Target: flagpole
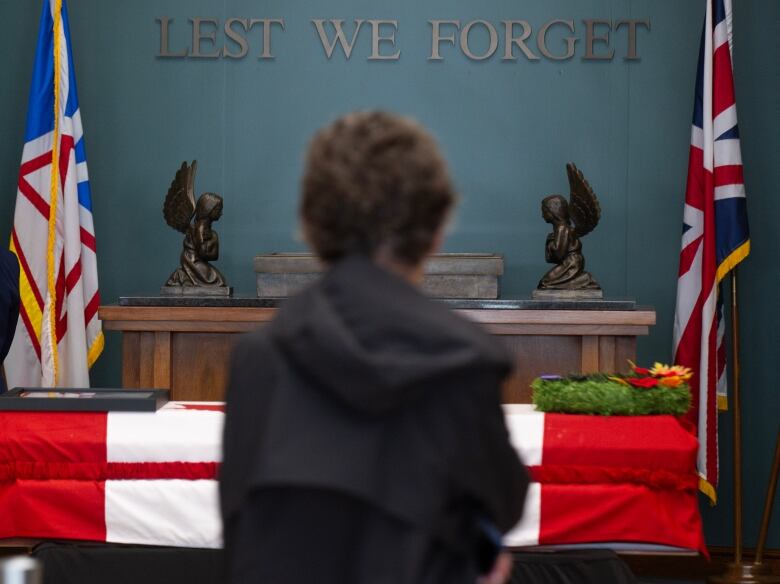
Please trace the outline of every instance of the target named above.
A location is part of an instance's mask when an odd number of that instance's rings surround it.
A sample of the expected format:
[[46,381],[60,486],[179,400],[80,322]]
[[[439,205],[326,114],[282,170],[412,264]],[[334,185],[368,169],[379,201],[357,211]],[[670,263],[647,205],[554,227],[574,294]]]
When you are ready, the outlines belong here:
[[766,496],[764,509],[756,553],[755,563],[759,564],[763,563],[763,557],[767,536],[769,526],[772,514],[772,510],[775,497],[778,478],[778,474],[780,474],[780,431],[777,435],[775,453]]
[[734,564],[742,564],[743,546],[742,513],[743,509],[742,504],[743,500],[742,491],[742,431],[741,408],[740,375],[740,354],[739,317],[737,287],[737,267],[731,270],[731,322],[732,344],[732,380],[733,402],[733,453],[734,463],[733,467],[734,481]]
[[770,584],[780,584],[780,576],[771,574],[769,566],[761,562],[760,556],[754,563],[743,563],[743,553],[742,520],[743,516],[742,497],[742,435],[739,346],[740,342],[739,329],[739,317],[737,287],[737,266],[731,270],[731,323],[732,345],[732,386],[733,440],[734,520],[734,560],[727,567],[723,574],[708,578],[708,582],[715,584],[749,584],[753,583]]

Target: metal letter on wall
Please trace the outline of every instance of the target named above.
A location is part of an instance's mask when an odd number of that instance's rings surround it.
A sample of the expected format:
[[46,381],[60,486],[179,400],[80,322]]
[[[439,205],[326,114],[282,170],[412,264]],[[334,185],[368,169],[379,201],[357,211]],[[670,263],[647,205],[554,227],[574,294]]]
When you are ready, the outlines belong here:
[[565,40],[567,44],[567,52],[562,56],[557,56],[552,54],[547,47],[546,40],[546,36],[549,29],[556,24],[561,24],[567,26],[573,34],[575,31],[573,20],[554,20],[545,24],[540,30],[537,37],[537,44],[540,51],[545,57],[554,60],[566,60],[573,57],[575,50],[575,44],[578,39],[575,37],[566,37]]
[[337,42],[340,44],[347,60],[349,60],[357,37],[364,20],[360,19],[355,20],[355,28],[351,42],[348,43],[342,27],[344,21],[340,19],[331,19],[327,21],[331,23],[335,31],[335,36],[332,42],[329,41],[324,25],[327,20],[321,19],[313,19],[312,21],[316,28],[324,50],[328,59],[332,58],[331,57]]
[[186,57],[188,53],[188,49],[184,49],[183,51],[176,53],[172,53],[169,48],[169,26],[173,19],[167,16],[155,19],[160,23],[160,51],[157,56],[167,58],[182,58]]
[[250,22],[250,28],[258,23],[263,23],[263,51],[259,58],[260,59],[274,59],[271,50],[271,45],[272,25],[276,24],[281,26],[282,30],[285,31],[285,24],[283,19],[273,19],[266,18],[262,19],[252,19]]
[[[505,48],[503,60],[516,60],[513,50],[516,44],[529,60],[539,60],[539,57],[532,52],[524,42],[532,35],[532,29],[528,22],[523,20],[504,20],[503,23],[505,27]],[[515,25],[520,25],[523,31],[520,37],[514,37],[514,29]]]
[[[218,25],[218,20],[213,18],[203,18],[198,17],[190,19],[192,26],[192,49],[191,58],[218,58],[222,55],[219,48],[213,53],[205,54],[201,52],[201,41],[204,40],[212,43],[216,48],[216,29]],[[215,26],[213,31],[204,33],[201,28],[203,22]]]
[[454,25],[458,30],[460,27],[460,21],[456,20],[430,20],[429,22],[432,28],[431,38],[432,42],[431,51],[431,56],[427,59],[436,61],[443,60],[439,53],[440,43],[443,41],[449,42],[455,45],[456,41],[454,33],[450,36],[441,36],[441,25]]
[[[497,32],[491,23],[483,20],[474,20],[466,24],[461,31],[460,36],[460,45],[463,52],[469,59],[476,60],[484,60],[490,58],[496,51],[498,43],[498,37]],[[472,27],[478,24],[483,26],[488,30],[490,42],[488,49],[483,55],[475,55],[470,49],[468,41],[470,32]]]
[[615,25],[615,31],[624,24],[628,24],[628,45],[627,54],[624,60],[637,60],[638,58],[636,51],[636,29],[637,25],[645,26],[650,31],[650,20],[646,18],[647,19],[628,19],[618,20]]
[[[367,60],[398,60],[400,56],[400,50],[390,55],[382,55],[380,52],[380,43],[384,42],[388,42],[395,48],[395,33],[398,29],[398,20],[368,20],[372,27],[372,52]],[[393,26],[393,33],[389,36],[381,36],[380,32],[380,28],[383,24]]]
[[242,59],[247,55],[249,50],[249,45],[247,39],[233,28],[233,23],[240,23],[244,30],[245,35],[249,29],[249,22],[247,19],[231,18],[225,21],[224,32],[227,38],[228,38],[240,47],[240,51],[237,53],[230,52],[226,44],[223,48],[223,54],[225,58]]
[[[614,53],[614,49],[610,49],[607,53],[601,54],[595,54],[593,45],[597,41],[604,42],[609,48],[609,31],[613,29],[611,20],[597,19],[587,19],[583,21],[586,26],[586,52],[583,59],[588,60],[612,60]],[[608,28],[605,34],[595,37],[594,30],[595,25],[607,25]]]

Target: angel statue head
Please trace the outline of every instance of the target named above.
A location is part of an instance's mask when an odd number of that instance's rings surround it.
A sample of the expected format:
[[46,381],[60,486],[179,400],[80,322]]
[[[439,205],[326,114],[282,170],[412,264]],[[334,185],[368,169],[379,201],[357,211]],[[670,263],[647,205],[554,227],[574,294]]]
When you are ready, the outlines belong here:
[[562,222],[568,224],[569,220],[568,203],[564,197],[556,194],[544,198],[541,204],[542,212],[542,216],[547,223]]
[[202,220],[209,219],[212,221],[216,221],[222,216],[223,200],[221,196],[215,193],[209,192],[205,192],[198,199],[194,212],[196,220]]

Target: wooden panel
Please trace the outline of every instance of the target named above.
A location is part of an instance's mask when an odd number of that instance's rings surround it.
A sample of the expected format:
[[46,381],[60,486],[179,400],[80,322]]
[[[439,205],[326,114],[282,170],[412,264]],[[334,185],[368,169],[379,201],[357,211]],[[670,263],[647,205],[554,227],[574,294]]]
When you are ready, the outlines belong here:
[[108,330],[131,331],[153,331],[176,332],[249,332],[264,324],[263,322],[253,321],[240,322],[234,321],[217,322],[207,321],[179,321],[175,320],[169,321],[164,320],[146,321],[121,321],[104,321],[104,327]]
[[530,403],[531,399],[530,382],[541,374],[566,374],[580,371],[580,339],[572,336],[521,336],[505,337],[501,339],[506,343],[510,351],[515,357],[515,371],[504,388],[504,402],[509,403]]
[[618,325],[638,325],[649,326],[655,324],[655,312],[651,310],[613,311],[585,310],[581,311],[565,310],[522,310],[486,309],[484,310],[455,310],[461,315],[477,322],[486,323],[560,324],[575,325],[579,324]]
[[[564,310],[516,310],[498,309],[468,310],[458,309],[457,313],[474,321],[487,324],[532,324],[555,325],[608,325],[649,326],[655,324],[655,314],[653,310],[642,309],[630,311],[611,311],[589,310],[584,311]],[[100,306],[99,316],[109,330],[122,330],[116,326],[119,321],[151,322],[155,321],[203,323],[212,322],[269,322],[276,313],[276,308],[249,308],[245,307],[215,308],[157,307]]]
[[614,336],[601,336],[599,339],[599,345],[598,349],[599,355],[599,364],[598,371],[612,373],[617,371],[615,361],[616,339]]
[[277,309],[273,308],[256,308],[234,307],[211,308],[207,307],[148,307],[104,305],[99,308],[99,319],[106,321],[118,321],[181,321],[204,322],[269,322],[275,314]]
[[234,334],[223,334],[176,333],[172,334],[172,399],[183,400],[222,401],[224,396],[228,374],[230,352],[239,336]]
[[485,328],[492,334],[499,335],[551,335],[558,336],[562,335],[579,336],[587,335],[596,336],[643,336],[649,334],[649,327],[636,325],[607,325],[585,324],[533,324],[511,323],[496,324],[482,323]]
[[595,336],[583,336],[581,343],[581,367],[580,371],[583,373],[590,373],[599,371],[599,337]]
[[139,335],[140,339],[139,346],[139,387],[149,388],[154,387],[154,355],[155,333],[151,332],[141,332]]
[[618,336],[616,340],[615,356],[616,372],[628,373],[630,369],[628,360],[636,361],[636,338],[629,336]]
[[122,334],[122,387],[129,388],[136,388],[140,387],[140,381],[139,377],[140,371],[140,333],[127,332]]
[[168,390],[171,386],[171,332],[154,332],[155,341],[153,370],[154,368],[154,387]]

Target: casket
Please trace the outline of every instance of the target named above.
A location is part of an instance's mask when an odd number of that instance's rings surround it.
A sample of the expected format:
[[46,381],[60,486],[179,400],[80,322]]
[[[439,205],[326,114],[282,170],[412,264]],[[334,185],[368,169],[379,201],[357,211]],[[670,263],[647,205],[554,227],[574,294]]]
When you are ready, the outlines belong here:
[[[58,539],[217,549],[222,544],[216,479],[221,458],[221,438],[224,416],[222,403],[171,402],[155,413],[55,413],[0,412],[0,538]],[[664,546],[706,553],[698,507],[695,463],[697,440],[672,416],[619,417],[581,416],[537,413],[531,405],[506,405],[505,413],[513,444],[530,469],[533,481],[527,496],[524,518],[505,538],[510,547],[591,544],[609,544],[623,547]]]

